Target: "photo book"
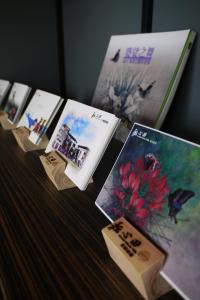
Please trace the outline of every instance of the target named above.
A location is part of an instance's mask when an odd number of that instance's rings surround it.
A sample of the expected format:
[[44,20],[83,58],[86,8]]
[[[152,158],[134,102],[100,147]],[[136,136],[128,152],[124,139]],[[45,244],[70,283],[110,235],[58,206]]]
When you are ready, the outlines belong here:
[[2,105],[3,101],[4,100],[7,93],[11,85],[11,84],[10,82],[6,80],[0,79],[0,105]]
[[37,90],[33,96],[22,117],[19,122],[17,127],[25,127],[30,130],[29,140],[35,144],[39,144],[42,138],[46,132],[63,101],[59,96],[41,90]]
[[8,121],[9,121],[14,124],[16,124],[18,121],[21,115],[23,109],[25,105],[31,90],[32,89],[28,86],[24,84],[18,83],[15,82],[12,87],[9,93],[8,98],[5,105],[4,110],[8,115]]
[[112,114],[73,100],[68,100],[63,111],[51,138],[45,152],[48,153],[52,151],[58,152],[68,163],[66,167],[65,173],[74,184],[81,190],[85,190],[92,177],[94,172],[104,153],[120,121],[116,116]]
[[200,262],[199,258],[200,248],[200,239],[199,235],[200,219],[200,146],[198,145],[140,124],[135,123],[96,201],[98,208],[108,217],[111,222],[123,216],[134,225],[134,224],[144,232],[167,253],[167,259],[161,274],[185,299],[199,300],[200,288],[197,283],[200,277]]
[[124,142],[134,122],[138,122],[158,129],[160,128],[168,111],[186,63],[196,34],[190,30],[182,30],[180,31],[153,33],[135,34],[112,36],[110,40],[103,64],[92,101],[93,106],[112,113],[119,117],[122,121],[116,132],[115,138]]

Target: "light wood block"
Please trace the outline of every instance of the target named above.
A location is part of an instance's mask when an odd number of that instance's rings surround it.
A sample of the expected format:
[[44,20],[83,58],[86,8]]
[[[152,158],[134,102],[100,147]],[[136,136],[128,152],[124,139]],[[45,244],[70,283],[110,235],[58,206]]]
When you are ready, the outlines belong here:
[[16,124],[11,123],[8,119],[8,114],[6,113],[2,110],[0,110],[0,123],[4,130],[10,130],[15,128],[16,126]]
[[6,115],[7,117],[7,115],[1,108],[0,111],[0,117],[2,117]]
[[46,154],[40,156],[40,159],[44,168],[46,173],[58,190],[62,190],[72,188],[76,186],[65,174],[64,172],[66,167],[67,162],[63,159],[55,152],[50,152],[50,153],[46,155]]
[[42,138],[41,142],[38,144],[37,145],[32,143],[28,138],[30,134],[30,132],[27,128],[23,127],[19,127],[12,130],[12,132],[18,144],[24,152],[32,151],[37,150],[46,149],[47,145],[49,141],[46,135]]
[[165,258],[165,254],[162,252],[155,246],[134,227],[123,218],[121,218],[103,229],[102,232],[104,238],[110,255],[115,262],[138,290],[145,299],[155,299],[167,293],[173,288],[163,279],[159,273],[164,265]]

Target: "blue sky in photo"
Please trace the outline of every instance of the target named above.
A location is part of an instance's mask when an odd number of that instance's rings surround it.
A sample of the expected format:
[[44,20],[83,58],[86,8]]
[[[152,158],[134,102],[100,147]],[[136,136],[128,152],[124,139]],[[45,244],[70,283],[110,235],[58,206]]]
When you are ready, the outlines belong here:
[[79,138],[87,140],[89,139],[89,140],[93,139],[94,133],[93,135],[92,125],[89,119],[85,117],[78,117],[71,113],[64,118],[63,124],[66,124],[70,129],[70,134],[71,134],[76,138],[79,140]]

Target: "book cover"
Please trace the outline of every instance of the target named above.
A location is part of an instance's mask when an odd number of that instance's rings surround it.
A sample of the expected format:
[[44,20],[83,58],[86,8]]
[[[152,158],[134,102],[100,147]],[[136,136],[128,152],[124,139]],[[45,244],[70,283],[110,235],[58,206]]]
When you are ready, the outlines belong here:
[[92,101],[92,105],[103,110],[113,113],[122,120],[121,124],[116,132],[115,138],[125,142],[125,140],[134,122],[138,122],[159,129],[166,115],[171,103],[189,54],[195,35],[195,33],[189,30],[181,30],[182,31],[152,33],[112,36],[108,47]]
[[14,83],[9,94],[8,99],[4,108],[4,110],[8,115],[8,119],[10,122],[15,124],[18,121],[25,104],[30,93],[31,89],[30,87],[24,84],[18,83]]
[[35,144],[39,143],[42,137],[46,132],[57,111],[62,103],[63,99],[59,98],[61,97],[41,90],[36,90],[35,94],[33,96],[22,117],[19,122],[17,127],[25,127],[29,129],[30,131],[29,140]]
[[134,225],[135,224],[159,245],[167,254],[167,259],[164,267],[161,273],[178,292],[185,298],[195,300],[199,299],[200,288],[197,283],[200,277],[200,262],[199,258],[200,246],[199,230],[200,220],[200,146],[175,137],[151,128],[135,123],[95,203],[105,215],[112,221],[122,216],[126,218]]
[[10,82],[6,80],[0,79],[0,105],[2,105],[4,99],[11,85],[11,84]]
[[65,173],[81,190],[85,190],[112,136],[120,120],[112,114],[100,110],[72,100],[68,100],[52,136],[48,145],[45,151],[47,153],[51,151],[56,151],[68,162]]

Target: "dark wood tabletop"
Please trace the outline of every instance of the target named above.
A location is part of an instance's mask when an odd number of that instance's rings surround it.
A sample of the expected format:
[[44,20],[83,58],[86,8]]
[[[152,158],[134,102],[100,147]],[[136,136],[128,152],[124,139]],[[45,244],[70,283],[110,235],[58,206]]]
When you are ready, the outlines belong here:
[[[117,150],[108,149],[94,176],[94,183],[89,185],[86,191],[82,192],[75,188],[62,191],[58,191],[47,177],[38,157],[44,151],[37,151],[25,153],[18,146],[11,131],[6,131],[0,128],[0,249],[0,299],[105,299],[143,299],[137,291],[112,260],[109,255],[100,230],[110,223],[95,205],[95,200],[115,158]],[[176,292],[172,291],[159,299],[181,299]]]

